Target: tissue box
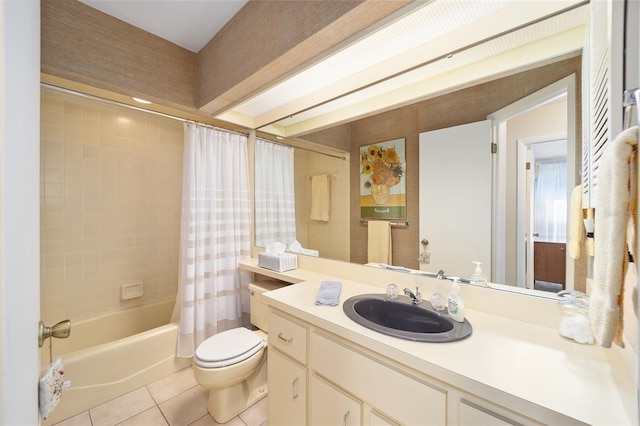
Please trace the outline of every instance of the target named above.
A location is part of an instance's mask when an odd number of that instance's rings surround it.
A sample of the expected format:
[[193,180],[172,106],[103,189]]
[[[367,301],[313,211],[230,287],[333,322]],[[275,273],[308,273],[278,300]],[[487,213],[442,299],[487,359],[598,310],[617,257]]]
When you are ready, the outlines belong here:
[[258,253],[258,266],[275,271],[281,272],[298,268],[297,267],[297,255],[289,253]]

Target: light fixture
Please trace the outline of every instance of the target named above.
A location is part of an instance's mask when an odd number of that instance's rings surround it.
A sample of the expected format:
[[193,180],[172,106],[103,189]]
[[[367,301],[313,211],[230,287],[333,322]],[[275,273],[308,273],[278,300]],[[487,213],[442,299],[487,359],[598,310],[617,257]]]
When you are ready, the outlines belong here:
[[150,104],[153,103],[147,100],[135,97],[131,98],[138,103],[146,104]]

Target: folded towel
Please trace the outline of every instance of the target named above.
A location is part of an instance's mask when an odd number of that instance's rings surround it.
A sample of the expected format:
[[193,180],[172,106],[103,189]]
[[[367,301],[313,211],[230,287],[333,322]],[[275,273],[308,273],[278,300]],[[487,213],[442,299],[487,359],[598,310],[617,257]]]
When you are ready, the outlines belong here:
[[391,228],[389,221],[371,220],[368,223],[368,263],[383,263],[391,265],[392,263],[392,251]]
[[593,290],[590,297],[590,320],[598,344],[603,347],[610,347],[612,342],[624,346],[621,340],[622,316],[621,294],[624,292],[623,283],[628,264],[627,245],[627,224],[635,213],[636,206],[632,206],[631,202],[635,198],[629,193],[630,185],[631,167],[637,167],[633,151],[638,142],[638,127],[633,127],[624,131],[608,144],[600,162],[597,184],[597,198],[595,216],[595,249],[593,279]]
[[315,304],[318,305],[336,306],[338,303],[341,290],[341,281],[322,281],[318,292],[315,299]]
[[330,182],[329,184],[330,177],[326,174],[312,176],[311,183],[311,207],[310,220],[329,221],[330,205]]
[[581,244],[583,239],[584,231],[582,203],[582,188],[580,184],[573,189],[571,197],[570,218],[570,231],[569,254],[573,259],[579,259],[581,254]]

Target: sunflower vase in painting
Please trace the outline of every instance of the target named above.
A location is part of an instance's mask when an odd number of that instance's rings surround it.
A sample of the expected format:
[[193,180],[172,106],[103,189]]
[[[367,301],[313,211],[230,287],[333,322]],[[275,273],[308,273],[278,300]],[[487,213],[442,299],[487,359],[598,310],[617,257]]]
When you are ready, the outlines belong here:
[[397,139],[361,147],[360,151],[361,161],[361,218],[405,218],[405,183],[403,178],[405,171],[404,153],[405,139]]

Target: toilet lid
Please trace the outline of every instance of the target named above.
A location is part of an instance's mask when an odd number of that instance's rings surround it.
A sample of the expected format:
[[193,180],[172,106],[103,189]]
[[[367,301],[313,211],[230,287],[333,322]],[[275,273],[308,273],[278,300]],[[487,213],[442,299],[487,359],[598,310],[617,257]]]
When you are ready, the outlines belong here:
[[195,358],[196,364],[206,367],[221,367],[234,364],[244,360],[248,358],[260,350],[264,345],[264,340],[253,332],[244,327],[240,327],[224,331],[208,338],[197,347],[195,354]]

